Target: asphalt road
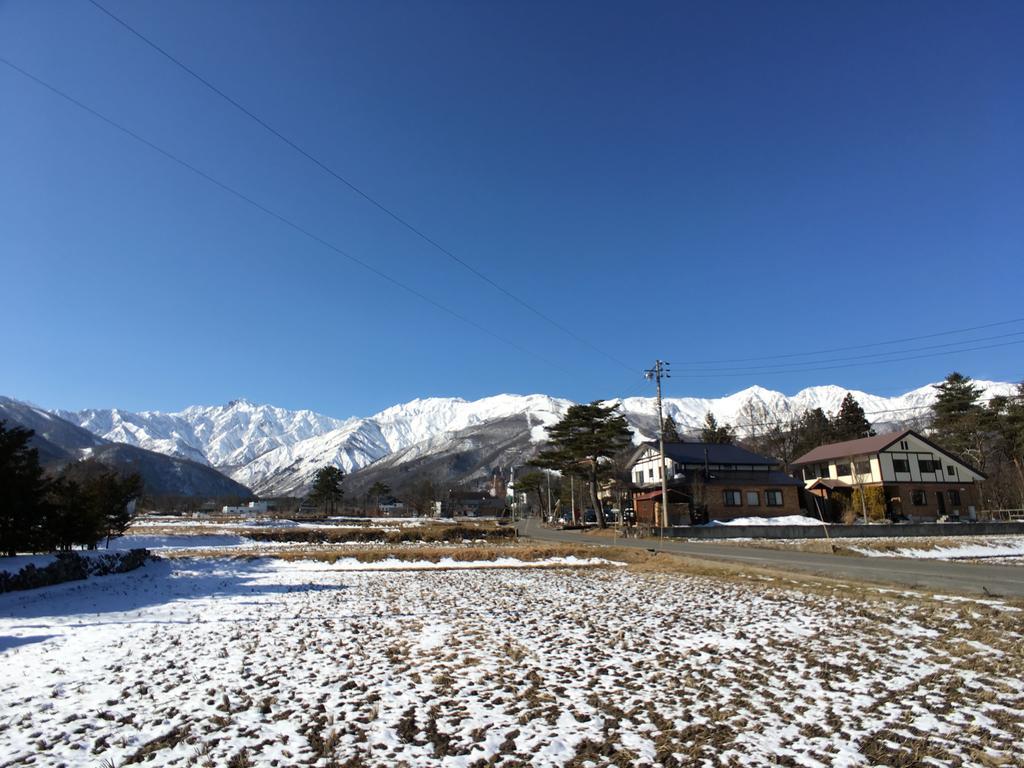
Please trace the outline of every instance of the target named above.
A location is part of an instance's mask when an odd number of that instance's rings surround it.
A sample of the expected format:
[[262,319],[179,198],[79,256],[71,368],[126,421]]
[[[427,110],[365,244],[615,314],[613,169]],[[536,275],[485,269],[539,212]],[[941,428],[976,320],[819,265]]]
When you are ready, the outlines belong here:
[[854,580],[926,590],[940,593],[947,592],[1019,599],[1024,597],[1024,566],[968,563],[883,557],[870,558],[784,550],[759,549],[720,543],[677,541],[661,542],[657,539],[605,539],[572,531],[544,528],[535,518],[518,523],[519,535],[547,541],[603,546],[630,547],[648,550],[660,548],[667,552],[702,559],[727,561],[774,569],[804,572],[831,578]]

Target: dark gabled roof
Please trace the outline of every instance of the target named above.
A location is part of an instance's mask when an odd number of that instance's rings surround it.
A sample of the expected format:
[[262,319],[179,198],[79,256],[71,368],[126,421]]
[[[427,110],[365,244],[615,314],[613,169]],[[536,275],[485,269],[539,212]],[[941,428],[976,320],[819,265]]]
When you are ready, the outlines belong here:
[[[707,485],[724,486],[732,485],[745,486],[802,486],[803,482],[784,472],[775,470],[711,470],[706,478],[702,477],[702,481]],[[681,475],[677,475],[668,482],[692,484],[698,474],[703,475],[703,470],[691,470]]]
[[[773,466],[779,463],[775,459],[754,453],[735,445],[693,442],[665,443],[665,457],[681,464],[705,464],[705,458],[708,464],[732,464]],[[634,457],[633,464],[639,457],[640,453],[649,448],[657,449],[657,443],[645,443]]]
[[792,462],[793,465],[800,465],[834,459],[841,459],[859,455],[878,453],[913,431],[907,429],[901,431],[882,434],[858,439],[823,445],[812,450]]
[[[684,473],[678,474],[668,480],[669,492],[682,488],[691,488],[695,481],[697,476],[701,475],[701,480],[705,485],[728,488],[730,486],[768,488],[772,486],[803,486],[801,481],[781,471],[747,470],[734,471],[726,470],[712,470],[707,478],[703,477],[703,470],[691,470]],[[660,488],[650,491],[641,491],[640,498],[647,498],[650,493],[660,495]]]

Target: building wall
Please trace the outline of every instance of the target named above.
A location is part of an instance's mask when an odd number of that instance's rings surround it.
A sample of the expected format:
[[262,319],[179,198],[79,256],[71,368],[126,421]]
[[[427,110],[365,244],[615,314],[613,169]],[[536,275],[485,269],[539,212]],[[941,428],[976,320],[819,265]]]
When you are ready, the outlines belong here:
[[[661,477],[658,470],[660,459],[659,452],[656,450],[646,452],[643,457],[637,461],[630,470],[630,481],[640,484],[653,484],[660,483]],[[673,463],[670,459],[666,458],[665,465],[668,470],[667,476],[670,480],[673,474],[671,467]],[[642,480],[637,479],[637,472],[641,472],[643,476]]]
[[[978,475],[961,463],[936,451],[930,446],[912,435],[907,437],[879,453],[882,469],[882,480],[887,483],[921,482],[942,483],[970,483],[981,479]],[[937,472],[921,472],[920,459],[940,461],[941,467]],[[909,461],[909,472],[897,472],[893,463],[897,458]]]
[[[806,481],[811,482],[818,479],[839,479],[851,484],[855,482],[866,483],[876,483],[882,480],[882,467],[878,455],[857,455],[847,458],[817,463],[801,469],[801,475]],[[869,471],[860,473],[856,472],[856,462],[869,462]],[[847,472],[840,473],[841,465],[849,465]]]
[[[725,521],[747,517],[774,517],[800,514],[800,489],[796,486],[731,485],[727,483],[723,485],[705,486],[705,498],[709,520]],[[655,509],[660,510],[660,499],[634,499],[634,507],[637,517],[637,523],[641,525],[658,525]],[[783,506],[767,506],[765,494],[766,490],[777,490],[783,493]],[[726,506],[724,494],[725,490],[740,490],[742,504],[738,506]],[[758,492],[759,504],[756,506],[747,504],[747,495],[749,491]],[[674,511],[677,505],[670,503],[670,511]]]
[[[800,468],[801,476],[808,485],[820,478],[841,480],[851,485],[861,483],[871,485],[883,483],[887,485],[893,484],[924,483],[932,486],[947,485],[951,488],[968,487],[982,478],[960,462],[940,452],[913,435],[908,435],[888,448],[875,454],[857,456],[820,462]],[[871,474],[855,474],[853,463],[858,461],[870,461]],[[940,463],[936,471],[921,471],[921,461]],[[907,472],[897,472],[894,463],[899,459],[907,462]],[[851,464],[849,473],[839,473],[840,465]]]
[[[708,508],[709,519],[723,521],[747,517],[774,517],[800,514],[799,488],[795,486],[762,486],[716,485],[706,489],[706,501]],[[777,490],[783,493],[783,506],[766,506],[765,490]],[[741,490],[742,506],[726,506],[724,495],[725,490]],[[747,505],[747,491],[756,491],[759,495],[759,506]]]
[[[971,508],[978,509],[977,486],[972,483],[951,483],[919,482],[915,483],[885,484],[886,498],[895,514],[901,514],[916,520],[934,520],[941,514],[969,519],[971,515]],[[916,505],[912,502],[914,490],[923,492],[925,505]],[[950,491],[958,492],[960,499],[960,504],[954,504],[949,495]],[[943,496],[944,506],[941,511],[937,497],[940,492]],[[892,499],[900,499],[894,503]]]

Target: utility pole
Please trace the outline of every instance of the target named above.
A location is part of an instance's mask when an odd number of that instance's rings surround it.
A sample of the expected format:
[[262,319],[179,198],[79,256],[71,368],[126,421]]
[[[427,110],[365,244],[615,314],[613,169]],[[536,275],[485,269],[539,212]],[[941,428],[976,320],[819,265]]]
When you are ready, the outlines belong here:
[[551,489],[551,479],[550,472],[546,469],[544,470],[547,481],[547,520],[549,523],[553,523],[552,516]]
[[574,476],[570,473],[570,494],[571,508],[572,524],[575,526],[576,522],[575,489],[574,486]]
[[664,429],[662,394],[662,378],[670,378],[669,363],[665,361],[656,360],[654,367],[645,371],[645,376],[648,380],[655,379],[657,387],[657,401],[659,432],[660,471],[662,491],[662,510],[660,526],[663,530],[668,525],[667,471],[665,466]]

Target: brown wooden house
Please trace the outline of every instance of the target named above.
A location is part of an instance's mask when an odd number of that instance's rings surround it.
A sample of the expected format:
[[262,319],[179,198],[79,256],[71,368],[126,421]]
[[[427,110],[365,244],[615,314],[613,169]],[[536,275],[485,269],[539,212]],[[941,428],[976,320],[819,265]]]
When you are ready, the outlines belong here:
[[[800,481],[781,471],[777,461],[733,445],[688,442],[684,443],[665,443],[665,465],[661,466],[658,445],[652,442],[640,446],[629,462],[630,479],[634,488],[633,501],[637,522],[643,525],[684,525],[715,520],[724,521],[744,517],[774,517],[800,514]],[[669,489],[669,505],[666,516],[661,509],[661,479],[664,471]]]

